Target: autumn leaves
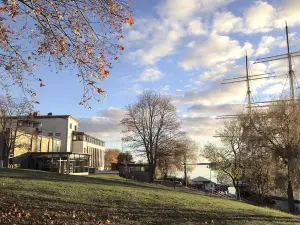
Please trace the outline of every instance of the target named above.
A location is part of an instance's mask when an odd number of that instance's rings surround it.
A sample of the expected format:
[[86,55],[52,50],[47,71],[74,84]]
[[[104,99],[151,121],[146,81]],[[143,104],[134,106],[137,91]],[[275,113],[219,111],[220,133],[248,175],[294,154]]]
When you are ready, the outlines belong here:
[[[0,5],[0,65],[4,70],[4,74],[0,80],[1,85],[5,86],[8,93],[16,86],[21,87],[26,94],[33,98],[37,96],[37,91],[32,89],[28,80],[34,80],[40,82],[40,87],[44,87],[45,85],[40,78],[36,77],[35,67],[41,63],[47,66],[56,68],[58,73],[61,69],[69,68],[76,74],[83,86],[83,93],[82,98],[79,104],[89,107],[89,102],[92,98],[97,101],[101,101],[102,97],[106,95],[105,91],[100,85],[103,80],[108,77],[114,61],[119,61],[119,56],[124,49],[119,43],[120,39],[124,38],[122,29],[124,24],[131,26],[134,24],[133,17],[129,7],[130,0],[92,1],[89,0],[82,2],[67,0],[57,1],[43,1],[39,0],[28,3],[23,1],[2,1]],[[18,21],[17,25],[12,21]]]

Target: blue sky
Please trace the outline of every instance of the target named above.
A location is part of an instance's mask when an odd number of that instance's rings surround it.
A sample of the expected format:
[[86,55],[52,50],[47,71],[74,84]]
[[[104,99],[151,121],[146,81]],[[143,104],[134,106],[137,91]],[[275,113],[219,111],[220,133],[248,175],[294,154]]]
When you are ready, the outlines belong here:
[[[125,39],[121,42],[125,48],[120,63],[116,63],[111,71],[109,76],[102,84],[108,95],[107,99],[100,103],[92,102],[90,110],[78,105],[82,94],[82,86],[71,71],[65,70],[56,73],[45,67],[39,67],[37,73],[44,79],[45,87],[38,91],[38,100],[42,103],[35,108],[42,113],[71,114],[81,119],[79,129],[104,139],[108,147],[121,147],[120,136],[121,127],[117,125],[124,114],[124,106],[135,101],[137,95],[147,89],[153,89],[172,96],[179,110],[179,114],[183,121],[183,125],[193,139],[202,145],[209,141],[214,141],[213,136],[220,123],[213,116],[225,114],[233,114],[242,109],[246,94],[246,84],[240,83],[229,85],[221,85],[222,80],[227,77],[240,76],[245,75],[244,57],[247,50],[249,56],[251,74],[262,73],[273,71],[280,76],[274,79],[259,80],[251,83],[251,87],[254,100],[263,100],[276,97],[281,94],[283,90],[288,90],[285,77],[287,65],[285,61],[267,64],[251,65],[255,58],[284,53],[286,49],[283,29],[286,21],[290,24],[292,50],[299,50],[300,0],[280,0],[258,1],[230,0],[152,0],[148,1],[136,0],[132,6],[135,24],[131,27],[125,25],[124,29]],[[296,58],[294,61],[296,73],[298,69]]]

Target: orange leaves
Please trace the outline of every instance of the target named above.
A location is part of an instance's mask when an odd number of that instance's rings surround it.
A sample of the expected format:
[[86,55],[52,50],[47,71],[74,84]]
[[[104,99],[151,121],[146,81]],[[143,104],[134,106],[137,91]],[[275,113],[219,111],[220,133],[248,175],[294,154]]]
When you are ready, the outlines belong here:
[[132,26],[134,23],[132,15],[132,13],[130,13],[128,18],[128,22],[129,26]]
[[8,11],[8,9],[7,5],[4,5],[0,7],[0,13],[2,13]]
[[[123,30],[124,26],[132,26],[135,22],[130,7],[131,0],[124,0],[120,1],[114,0],[100,1],[99,4],[94,4],[83,8],[82,12],[79,10],[74,10],[70,7],[53,0],[48,1],[36,0],[32,2],[32,8],[23,10],[19,7],[23,5],[20,1],[14,0],[8,0],[0,4],[0,33],[4,34],[0,39],[0,45],[8,54],[15,54],[8,44],[15,46],[22,59],[14,59],[14,63],[8,62],[2,62],[2,69],[8,76],[18,68],[22,79],[14,77],[11,83],[18,84],[22,83],[31,90],[30,84],[25,83],[33,78],[40,87],[45,87],[44,82],[36,79],[36,66],[41,63],[49,65],[52,68],[63,69],[69,66],[75,71],[79,71],[80,75],[74,74],[81,80],[87,95],[98,101],[99,93],[104,95],[101,98],[106,94],[104,90],[98,87],[99,83],[109,76],[112,66],[119,61],[119,56],[124,49],[123,44],[117,41],[123,38]],[[81,13],[87,16],[94,15],[90,20],[84,20]],[[16,26],[12,21],[15,18],[19,21]],[[31,24],[23,18],[32,18]],[[29,97],[33,92],[37,90],[27,92]],[[96,29],[96,25],[101,27],[101,31]],[[95,82],[88,82],[93,79]],[[81,103],[86,106],[86,102]],[[82,101],[87,98],[83,97]]]
[[62,46],[66,45],[67,41],[66,43],[66,39],[62,38],[60,38],[59,41],[60,45],[64,45]]
[[106,77],[109,75],[109,71],[103,69],[102,71],[101,69],[101,72],[105,78]]

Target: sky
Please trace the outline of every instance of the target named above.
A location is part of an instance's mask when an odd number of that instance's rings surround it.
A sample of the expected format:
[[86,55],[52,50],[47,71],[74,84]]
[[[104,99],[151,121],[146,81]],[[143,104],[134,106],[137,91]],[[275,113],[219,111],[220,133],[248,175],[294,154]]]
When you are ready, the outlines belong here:
[[[221,122],[214,117],[219,115],[234,114],[244,109],[246,99],[246,83],[222,84],[223,79],[238,76],[245,76],[245,58],[246,52],[249,57],[250,75],[272,72],[277,76],[251,82],[252,101],[260,101],[275,98],[284,94],[288,91],[287,68],[287,61],[274,61],[267,64],[252,64],[257,58],[286,53],[285,26],[286,20],[289,26],[292,51],[298,51],[300,42],[300,16],[300,0],[279,0],[257,1],[233,0],[134,0],[132,7],[135,24],[131,27],[124,25],[124,39],[122,43],[125,49],[119,63],[114,64],[109,76],[101,85],[108,95],[107,99],[99,103],[93,102],[91,111],[78,105],[82,94],[82,86],[71,71],[65,70],[56,73],[45,67],[38,69],[46,85],[43,89],[39,91],[38,100],[42,103],[35,108],[43,114],[50,112],[54,114],[70,114],[80,119],[79,130],[89,133],[106,141],[106,146],[121,148],[121,127],[117,125],[124,115],[124,106],[134,102],[139,94],[146,90],[155,90],[173,97],[173,102],[178,108],[178,115],[183,121],[183,127],[188,133],[190,137],[202,146],[209,141],[217,141],[213,137]],[[296,75],[298,70],[296,57],[293,62]]]

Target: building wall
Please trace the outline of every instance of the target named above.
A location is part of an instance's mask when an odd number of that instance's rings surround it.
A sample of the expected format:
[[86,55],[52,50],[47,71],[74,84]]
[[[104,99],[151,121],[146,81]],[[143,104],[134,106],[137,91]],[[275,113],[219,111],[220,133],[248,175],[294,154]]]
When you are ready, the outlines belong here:
[[42,123],[42,135],[51,137],[56,138],[61,140],[61,151],[64,152],[70,152],[71,147],[69,141],[68,143],[69,137],[69,133],[68,129],[69,119],[63,118],[35,118],[35,120]]
[[69,117],[68,120],[67,138],[67,152],[71,152],[73,151],[72,147],[73,131],[78,131],[78,124],[77,120],[76,120],[71,117]]
[[73,148],[73,152],[78,153],[86,153],[90,154],[90,160],[89,165],[90,167],[94,167],[98,170],[104,170],[104,152],[105,150],[104,146],[97,145],[86,141],[80,141],[76,140],[78,141],[73,141],[72,148]]
[[22,166],[22,164],[26,164],[29,151],[30,152],[50,152],[57,151],[57,150],[54,145],[59,145],[60,147],[60,140],[56,139],[52,137],[49,137],[38,135],[27,134],[23,132],[18,132],[15,145],[14,152],[14,163],[18,166]]

